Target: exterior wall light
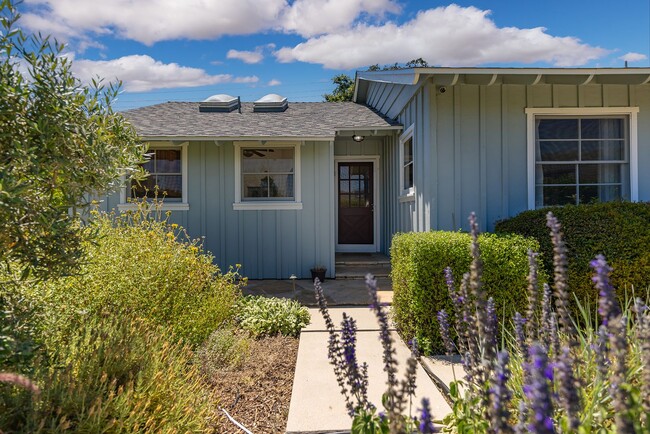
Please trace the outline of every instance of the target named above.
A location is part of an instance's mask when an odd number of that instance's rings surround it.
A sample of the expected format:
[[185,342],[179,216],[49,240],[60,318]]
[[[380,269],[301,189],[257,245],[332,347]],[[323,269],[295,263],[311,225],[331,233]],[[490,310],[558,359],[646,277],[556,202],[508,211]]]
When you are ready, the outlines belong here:
[[356,142],[362,142],[365,138],[365,137],[361,135],[356,134],[351,138]]

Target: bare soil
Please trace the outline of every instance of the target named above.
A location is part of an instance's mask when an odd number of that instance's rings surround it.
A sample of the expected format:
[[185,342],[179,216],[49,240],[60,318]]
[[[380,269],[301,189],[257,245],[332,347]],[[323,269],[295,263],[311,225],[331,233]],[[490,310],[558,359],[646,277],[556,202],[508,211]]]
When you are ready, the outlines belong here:
[[[299,339],[279,336],[265,338],[252,342],[250,355],[241,367],[234,370],[223,370],[210,381],[214,388],[220,407],[225,409],[234,419],[255,434],[284,433],[286,427],[298,348]],[[224,416],[218,425],[217,432],[227,434],[244,433]]]

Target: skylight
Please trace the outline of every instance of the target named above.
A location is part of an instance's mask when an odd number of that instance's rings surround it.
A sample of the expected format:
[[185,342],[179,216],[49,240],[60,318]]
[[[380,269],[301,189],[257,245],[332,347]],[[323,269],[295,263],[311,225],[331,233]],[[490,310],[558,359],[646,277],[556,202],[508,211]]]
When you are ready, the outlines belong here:
[[277,94],[268,94],[254,102],[253,106],[255,112],[281,112],[285,111],[288,107],[288,103],[287,98]]
[[230,112],[238,108],[239,108],[239,98],[230,95],[224,94],[217,94],[209,97],[203,101],[199,105],[199,111],[204,112]]

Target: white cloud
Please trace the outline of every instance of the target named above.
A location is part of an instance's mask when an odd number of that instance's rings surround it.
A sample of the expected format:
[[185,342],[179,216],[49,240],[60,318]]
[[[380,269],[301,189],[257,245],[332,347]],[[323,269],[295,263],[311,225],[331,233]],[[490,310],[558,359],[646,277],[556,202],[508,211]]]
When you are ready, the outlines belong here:
[[395,13],[400,10],[395,0],[296,0],[292,2],[285,0],[219,0],[215,1],[195,0],[115,0],[94,2],[87,0],[24,0],[28,7],[23,14],[23,21],[30,29],[55,34],[65,40],[88,37],[94,34],[113,34],[150,45],[158,41],[180,39],[215,39],[223,35],[252,34],[273,29],[286,32],[294,32],[304,36],[310,36],[345,29],[363,14],[380,17],[387,13]]
[[280,80],[275,79],[271,79],[267,84],[267,86],[277,86],[282,84]]
[[150,45],[159,41],[185,38],[192,39],[214,39],[226,34],[250,34],[273,28],[277,25],[280,16],[287,8],[286,0],[220,0],[216,1],[194,0],[115,0],[105,1],[71,0],[26,0],[26,4],[31,7],[23,16],[23,21],[30,29],[75,38],[87,33],[96,34],[115,34],[120,37],[131,39]]
[[433,65],[452,66],[471,66],[489,63],[523,63],[546,62],[561,67],[581,65],[606,55],[609,51],[588,45],[573,37],[560,37],[549,35],[544,28],[521,29],[513,27],[498,28],[488,16],[491,11],[468,7],[453,5],[421,11],[414,19],[401,25],[389,22],[382,25],[359,24],[347,31],[312,38],[294,47],[284,47],[274,53],[280,62],[300,61],[321,64],[328,68],[349,69],[376,63],[383,64],[402,62],[421,57]]
[[237,77],[227,74],[210,75],[203,69],[182,66],[175,63],[165,64],[146,55],[129,55],[117,59],[100,61],[80,59],[74,60],[72,65],[75,75],[84,82],[89,82],[92,78],[101,77],[111,81],[116,79],[123,80],[124,90],[132,92],[142,92],[160,89],[211,85],[223,83],[257,83],[260,79],[255,76]]
[[393,0],[295,0],[291,6],[285,10],[279,27],[284,31],[295,32],[303,36],[308,37],[321,34],[338,32],[347,29],[362,14],[372,15],[382,17],[387,13],[398,13],[400,9],[399,5]]
[[260,62],[263,60],[264,56],[261,50],[249,51],[240,51],[232,49],[227,52],[226,58],[231,59],[237,59],[249,64],[255,64]]
[[633,52],[629,52],[624,55],[618,58],[621,60],[629,62],[637,62],[648,59],[648,58],[645,54]]

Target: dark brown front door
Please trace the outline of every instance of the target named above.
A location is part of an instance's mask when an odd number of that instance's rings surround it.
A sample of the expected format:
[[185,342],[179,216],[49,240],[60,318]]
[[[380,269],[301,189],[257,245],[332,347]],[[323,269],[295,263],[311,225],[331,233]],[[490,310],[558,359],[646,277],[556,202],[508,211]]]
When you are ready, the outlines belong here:
[[374,244],[373,163],[369,162],[353,162],[347,163],[340,162],[338,166],[338,244]]

